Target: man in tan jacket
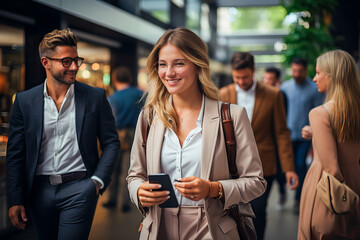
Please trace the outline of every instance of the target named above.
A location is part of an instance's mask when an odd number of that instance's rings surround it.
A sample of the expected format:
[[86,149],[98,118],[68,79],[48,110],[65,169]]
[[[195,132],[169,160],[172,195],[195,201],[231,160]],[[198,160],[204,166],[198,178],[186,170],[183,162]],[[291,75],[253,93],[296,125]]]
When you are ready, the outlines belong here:
[[259,153],[263,166],[264,176],[268,184],[265,193],[260,197],[252,201],[251,204],[256,215],[254,222],[256,230],[258,236],[258,240],[262,240],[264,236],[266,221],[266,206],[272,183],[276,173],[276,150],[278,152],[280,159],[282,170],[286,175],[287,186],[294,190],[298,184],[298,177],[294,171],[294,164],[292,148],[289,131],[286,124],[286,115],[281,92],[274,87],[268,86],[256,81],[254,77],[255,68],[253,55],[247,52],[235,52],[231,59],[232,75],[234,83],[220,89],[220,93],[223,101],[241,105],[246,108],[247,113],[252,126]]

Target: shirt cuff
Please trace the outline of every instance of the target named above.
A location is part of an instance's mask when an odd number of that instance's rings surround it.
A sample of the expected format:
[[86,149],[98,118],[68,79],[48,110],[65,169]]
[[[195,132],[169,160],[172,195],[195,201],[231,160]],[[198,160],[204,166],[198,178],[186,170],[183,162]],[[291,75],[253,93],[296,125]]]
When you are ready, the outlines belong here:
[[91,179],[94,180],[98,181],[101,185],[100,189],[103,189],[104,185],[103,181],[98,177],[96,176],[92,176]]

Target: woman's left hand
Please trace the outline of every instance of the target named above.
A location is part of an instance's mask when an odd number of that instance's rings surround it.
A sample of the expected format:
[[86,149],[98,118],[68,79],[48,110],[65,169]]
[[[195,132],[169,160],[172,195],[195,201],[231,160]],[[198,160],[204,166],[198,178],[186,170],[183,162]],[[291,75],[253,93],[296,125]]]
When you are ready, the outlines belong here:
[[189,199],[194,201],[198,201],[207,197],[209,193],[210,189],[210,182],[200,178],[193,176],[189,177],[185,177],[181,179],[180,178],[178,183],[176,181],[174,185],[181,195]]
[[307,125],[303,127],[302,130],[302,138],[304,138],[306,140],[311,140],[312,138],[312,128],[308,125]]

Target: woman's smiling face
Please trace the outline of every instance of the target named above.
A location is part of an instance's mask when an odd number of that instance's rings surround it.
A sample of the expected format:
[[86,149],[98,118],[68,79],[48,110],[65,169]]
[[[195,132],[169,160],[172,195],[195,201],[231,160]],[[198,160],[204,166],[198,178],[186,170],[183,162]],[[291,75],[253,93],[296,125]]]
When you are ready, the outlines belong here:
[[197,73],[196,66],[189,60],[185,58],[178,48],[171,44],[167,44],[161,48],[159,52],[158,63],[157,67],[159,76],[165,86],[170,94],[176,94],[181,95],[189,91],[193,90],[193,88],[197,88]]

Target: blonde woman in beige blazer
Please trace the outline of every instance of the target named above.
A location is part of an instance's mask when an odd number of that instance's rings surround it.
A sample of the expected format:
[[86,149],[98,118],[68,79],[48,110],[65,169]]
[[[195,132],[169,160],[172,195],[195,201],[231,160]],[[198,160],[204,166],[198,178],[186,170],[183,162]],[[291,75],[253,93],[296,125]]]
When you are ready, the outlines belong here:
[[314,155],[314,160],[307,173],[303,186],[300,204],[300,210],[298,232],[298,240],[360,239],[360,199],[357,199],[356,207],[354,211],[346,215],[337,215],[327,208],[318,195],[316,186],[320,179],[323,169],[338,179],[345,182],[353,191],[360,195],[360,90],[360,80],[355,62],[351,55],[341,50],[335,50],[323,54],[318,58],[316,68],[316,74],[313,80],[316,82],[319,92],[326,92],[327,96],[324,105],[314,108],[309,114],[310,125],[312,130],[312,136]]
[[[148,59],[147,67],[149,74],[149,82],[145,107],[139,118],[131,154],[131,161],[127,179],[130,197],[133,202],[145,216],[141,230],[140,239],[239,239],[235,221],[224,213],[226,209],[235,204],[248,202],[260,196],[266,188],[266,182],[263,178],[262,167],[251,127],[244,108],[239,106],[231,105],[231,111],[237,143],[237,166],[240,177],[236,179],[231,179],[228,166],[220,112],[221,105],[217,88],[212,83],[209,72],[209,63],[206,46],[197,35],[185,28],[179,28],[166,31],[156,44]],[[157,206],[167,200],[169,194],[165,191],[151,191],[158,188],[158,184],[149,184],[148,175],[163,172],[168,173],[174,186],[175,192],[180,193],[178,198],[180,206],[175,209],[161,208]],[[172,153],[171,147],[178,144],[184,155],[183,163],[187,161],[188,165],[175,166],[169,159]],[[144,116],[150,124],[150,128],[147,140],[146,152],[142,145],[143,139],[141,130]],[[174,182],[178,167],[181,176],[179,184]],[[171,134],[175,134],[177,142],[171,142]],[[194,170],[198,174],[192,175],[188,173]],[[200,157],[192,158],[192,154]]]

